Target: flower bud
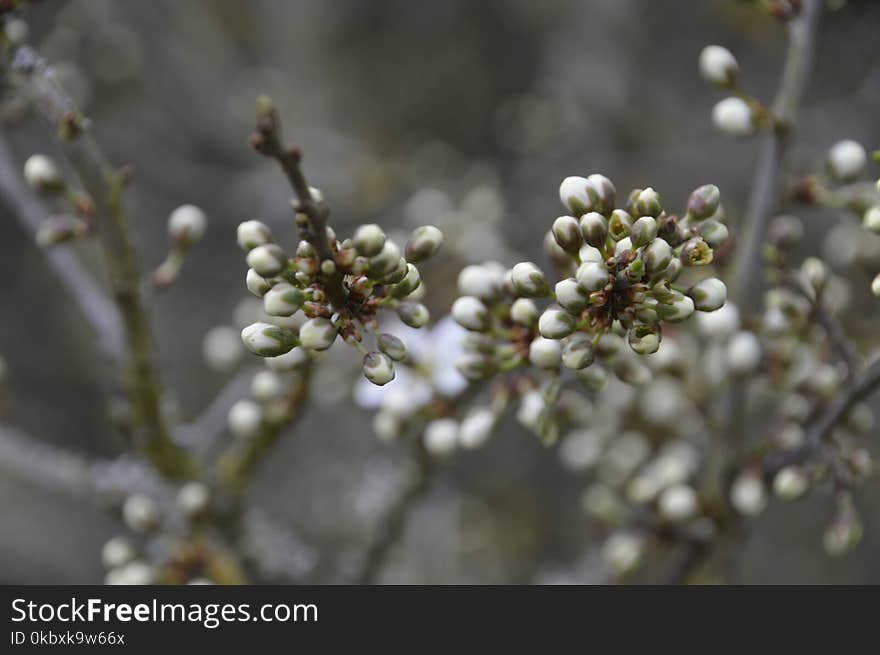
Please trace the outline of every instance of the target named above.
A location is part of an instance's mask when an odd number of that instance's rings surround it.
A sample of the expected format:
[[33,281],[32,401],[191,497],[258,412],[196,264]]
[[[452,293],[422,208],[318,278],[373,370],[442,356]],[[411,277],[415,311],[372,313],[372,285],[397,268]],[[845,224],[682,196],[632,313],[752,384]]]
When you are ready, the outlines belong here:
[[413,301],[405,301],[400,303],[397,309],[397,313],[400,319],[407,325],[414,328],[421,328],[429,322],[430,318],[428,310],[423,304]]
[[409,266],[404,257],[399,257],[396,265],[388,272],[380,275],[371,271],[371,275],[376,279],[387,285],[395,285],[403,281],[409,272]]
[[610,179],[603,175],[599,174],[590,174],[586,180],[591,184],[598,194],[601,213],[606,214],[610,213],[614,208],[615,202],[616,190]]
[[78,217],[65,214],[58,214],[47,217],[39,226],[35,240],[38,246],[45,248],[61,243],[67,242],[90,235],[91,229],[90,224]]
[[52,159],[44,155],[36,154],[29,157],[26,161],[24,167],[24,176],[28,185],[38,191],[53,192],[57,192],[64,189],[65,183],[60,171],[55,164]]
[[460,295],[477,297],[483,300],[491,300],[499,294],[503,281],[500,276],[493,269],[483,265],[468,265],[461,270],[457,279],[457,285]]
[[803,237],[804,233],[803,222],[796,216],[784,215],[780,215],[773,218],[768,229],[768,240],[779,248],[784,249],[790,248],[797,244]]
[[459,297],[453,304],[451,311],[453,318],[458,324],[467,329],[472,331],[481,332],[487,330],[490,325],[490,316],[487,308],[479,299],[469,296]]
[[574,278],[568,278],[562,280],[555,285],[555,294],[557,303],[567,310],[573,313],[578,313],[585,309],[588,303],[588,296],[585,291]]
[[240,439],[249,439],[257,435],[261,427],[263,418],[260,406],[256,403],[250,400],[240,400],[231,407],[228,414],[228,425],[231,433],[236,437]]
[[767,497],[763,482],[758,472],[744,472],[734,481],[730,491],[730,501],[735,510],[745,516],[755,516],[761,513],[767,504]]
[[412,234],[405,246],[405,257],[407,261],[413,263],[422,261],[431,257],[437,252],[443,242],[443,234],[439,229],[431,225],[418,227]]
[[421,286],[421,281],[418,269],[412,264],[406,264],[407,272],[403,279],[396,283],[391,290],[391,296],[397,298],[403,298],[408,296]]
[[207,218],[204,212],[197,206],[190,204],[184,204],[177,208],[169,215],[168,224],[168,229],[170,237],[176,241],[185,241],[188,243],[194,243],[200,240],[203,236],[206,230]]
[[472,381],[481,380],[491,375],[495,372],[495,365],[492,359],[484,354],[476,353],[466,353],[455,360],[455,366],[456,370],[467,379]]
[[717,310],[723,306],[727,298],[727,289],[725,284],[720,280],[716,278],[708,278],[699,282],[690,289],[689,294],[693,300],[697,310],[705,312],[711,312]]
[[253,268],[249,268],[246,277],[246,288],[254,295],[261,298],[271,289],[271,284],[264,278],[256,272]]
[[305,322],[300,329],[300,339],[303,347],[318,351],[325,350],[331,347],[337,336],[338,331],[335,325],[329,319],[322,317],[316,317]]
[[752,111],[746,102],[737,97],[728,97],[717,103],[712,111],[712,120],[717,129],[728,136],[740,137],[752,134],[755,128]]
[[204,514],[208,507],[210,499],[208,489],[203,483],[192,481],[183,485],[180,489],[177,496],[177,504],[183,514],[188,517],[195,518]]
[[122,508],[123,519],[130,529],[139,533],[146,533],[151,531],[156,528],[159,522],[159,511],[154,500],[148,496],[141,494],[133,494],[126,499]]
[[405,343],[397,337],[388,333],[380,333],[377,337],[377,345],[380,350],[393,360],[398,361],[404,360],[407,356],[407,349]]
[[558,340],[541,337],[537,337],[530,343],[529,358],[531,363],[541,368],[552,369],[557,369],[561,363],[562,353],[562,346]]
[[804,494],[808,487],[808,480],[806,475],[800,467],[792,465],[793,466],[787,466],[778,471],[774,477],[773,484],[774,493],[779,497],[785,500],[795,500]]
[[662,517],[667,520],[673,522],[680,522],[685,521],[691,518],[696,514],[698,507],[698,500],[696,492],[690,486],[682,484],[675,484],[665,489],[660,496],[658,502],[658,508]]
[[299,310],[305,300],[305,296],[301,290],[286,282],[280,282],[270,289],[263,298],[265,313],[271,316],[290,317]]
[[579,380],[584,387],[592,391],[600,391],[606,386],[608,379],[608,371],[602,366],[597,364],[595,365],[589,365],[582,370],[577,370],[577,376]]
[[249,251],[259,246],[268,244],[274,242],[270,228],[260,221],[256,220],[250,220],[240,223],[237,229],[237,241],[239,246],[245,251]]
[[720,222],[712,220],[707,220],[700,223],[697,229],[700,235],[712,249],[716,249],[720,247],[728,240],[729,233],[727,226]]
[[876,275],[871,283],[871,290],[872,294],[876,297],[880,297],[880,274]]
[[386,236],[382,228],[375,224],[366,224],[358,227],[354,234],[352,241],[355,248],[360,255],[368,257],[373,257],[379,254],[382,250],[386,240]]
[[722,46],[714,45],[705,46],[699,56],[699,68],[701,76],[707,81],[722,87],[732,87],[735,83],[739,69],[737,61],[730,51]]
[[[369,259],[369,276],[374,279],[378,279],[393,272],[399,267],[401,258],[400,252],[398,247],[393,241],[385,240],[380,252]],[[406,262],[404,260],[404,267]]]
[[256,400],[261,401],[268,401],[279,397],[285,393],[285,386],[280,376],[275,371],[269,370],[261,370],[254,375],[251,385],[251,393]]
[[661,334],[659,326],[653,325],[634,325],[628,332],[628,342],[633,351],[641,355],[646,355],[656,353],[660,346],[661,338]]
[[227,371],[234,367],[241,358],[242,352],[241,342],[238,331],[232,327],[224,325],[212,327],[205,335],[202,346],[203,357],[208,365],[218,371]]
[[617,532],[610,535],[602,547],[601,555],[606,566],[616,575],[622,575],[630,572],[638,566],[642,558],[643,548],[643,539],[636,534],[625,532]]
[[634,247],[639,248],[646,245],[652,241],[657,237],[658,229],[658,225],[656,219],[650,216],[642,216],[633,223],[631,230],[630,238]]
[[579,225],[584,241],[595,248],[600,248],[604,246],[608,235],[608,221],[603,215],[597,212],[589,212],[581,217]]
[[307,350],[303,347],[297,346],[292,349],[288,352],[274,357],[268,357],[264,360],[268,368],[273,371],[280,372],[286,372],[296,370],[300,368],[309,361],[310,358]]
[[616,242],[614,252],[615,256],[619,256],[623,253],[627,251],[633,251],[633,246],[632,241],[630,237],[624,237],[624,238]]
[[662,271],[668,267],[672,259],[672,249],[666,241],[660,238],[656,238],[646,246],[641,255],[646,267],[648,273],[652,274]]
[[265,357],[272,357],[284,354],[292,349],[297,343],[296,335],[289,330],[269,323],[257,322],[246,327],[242,330],[241,337],[246,348],[253,353]]
[[544,311],[539,320],[539,330],[542,336],[551,339],[560,339],[565,337],[572,333],[576,326],[576,319],[570,314],[563,310],[550,308]]
[[586,243],[579,251],[578,255],[582,263],[591,262],[599,263],[605,265],[605,258],[600,250]]
[[639,216],[644,216],[657,217],[663,212],[660,196],[653,188],[649,187],[640,192],[635,201],[635,208]]
[[600,202],[598,191],[594,187],[586,178],[575,176],[565,177],[560,186],[559,193],[562,202],[576,217],[599,207]]
[[547,281],[542,271],[533,262],[520,262],[513,267],[511,276],[515,292],[519,295],[525,297],[539,297],[547,295],[549,289]]
[[458,444],[465,449],[475,449],[484,445],[490,437],[495,423],[495,417],[492,411],[487,408],[477,408],[471,410],[462,421],[458,431]]
[[712,184],[707,184],[698,188],[692,192],[689,198],[687,206],[687,217],[697,221],[701,221],[714,215],[718,209],[720,202],[720,191],[718,187]]
[[608,223],[608,232],[614,241],[618,241],[630,235],[633,222],[631,215],[627,212],[620,209],[616,209],[612,213]]
[[426,450],[433,456],[442,457],[448,456],[454,453],[458,439],[458,424],[454,419],[448,418],[440,418],[432,421],[426,426],[423,439]]
[[837,518],[823,535],[823,547],[830,556],[839,556],[850,552],[861,540],[863,533],[863,526],[853,510]]
[[880,234],[880,205],[876,205],[869,208],[865,213],[863,217],[863,227],[868,230],[876,234]]
[[571,216],[560,216],[554,222],[551,231],[554,239],[561,249],[568,253],[577,253],[582,244],[582,237],[578,220]]
[[109,569],[114,569],[124,566],[136,558],[136,552],[134,548],[128,540],[122,537],[113,537],[104,544],[101,553],[102,564]]
[[605,265],[594,262],[586,262],[578,267],[576,274],[576,279],[578,283],[586,292],[591,293],[603,289],[609,282],[609,274]]
[[591,340],[585,334],[578,334],[571,337],[565,345],[562,354],[562,362],[565,367],[572,370],[580,370],[588,367],[594,362],[594,354]]
[[828,152],[828,166],[831,173],[836,179],[846,182],[855,180],[864,173],[867,163],[867,154],[863,146],[854,140],[842,140],[834,145]]
[[681,249],[680,259],[685,266],[699,266],[706,265],[712,262],[713,258],[713,251],[701,237],[694,237],[685,242]]
[[728,343],[726,356],[731,372],[743,375],[754,372],[761,362],[762,352],[760,343],[753,333],[746,331],[740,331],[733,336]]
[[283,249],[275,244],[264,244],[256,247],[249,251],[246,258],[248,266],[255,270],[258,274],[264,277],[274,277],[283,271],[287,264],[287,256]]
[[378,386],[382,386],[388,383],[394,379],[395,373],[393,363],[390,357],[383,353],[377,352],[368,352],[363,359],[363,369],[364,375],[369,381]]
[[510,311],[512,321],[518,325],[525,327],[532,327],[538,318],[539,312],[537,307],[532,300],[525,298],[519,298],[512,303]]
[[814,293],[818,293],[822,291],[828,282],[830,276],[830,272],[826,264],[821,260],[815,257],[807,257],[802,263],[800,269],[801,276]]
[[692,315],[695,309],[694,301],[690,297],[679,294],[671,303],[662,303],[657,306],[657,311],[660,318],[665,321],[673,323],[684,321]]

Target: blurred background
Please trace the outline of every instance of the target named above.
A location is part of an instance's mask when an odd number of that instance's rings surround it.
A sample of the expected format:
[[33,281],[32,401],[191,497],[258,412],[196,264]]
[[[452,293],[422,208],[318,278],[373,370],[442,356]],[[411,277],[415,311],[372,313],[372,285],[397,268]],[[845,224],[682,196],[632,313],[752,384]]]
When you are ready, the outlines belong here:
[[[28,9],[29,41],[54,63],[67,88],[94,123],[94,133],[113,162],[134,164],[136,174],[128,196],[144,271],[160,263],[167,249],[166,217],[185,201],[201,206],[210,218],[207,238],[192,252],[180,281],[151,300],[170,408],[185,422],[197,416],[232,374],[219,374],[204,364],[202,338],[216,324],[234,325],[246,268],[233,234],[239,221],[260,217],[288,244],[295,239],[287,184],[275,167],[246,147],[257,93],[271,94],[283,118],[287,137],[303,148],[308,181],[323,190],[340,235],[367,221],[405,230],[424,223],[470,226],[467,234],[426,269],[429,308],[442,317],[455,295],[455,276],[462,265],[495,258],[510,266],[523,256],[544,263],[540,239],[560,211],[556,189],[564,176],[602,172],[623,192],[652,185],[672,207],[682,209],[691,190],[702,183],[717,183],[733,226],[742,215],[756,156],[755,140],[731,141],[713,130],[708,115],[720,95],[700,80],[695,60],[704,44],[721,43],[738,57],[745,87],[763,99],[773,96],[786,44],[785,29],[750,2],[727,0],[494,0],[483,2],[200,0],[195,2],[120,0],[45,0]],[[579,500],[584,480],[560,467],[558,454],[509,421],[487,447],[451,460],[416,513],[381,580],[426,583],[590,582],[594,574],[595,543]],[[257,471],[248,499],[282,527],[277,568],[266,576],[279,581],[342,582],[371,525],[393,495],[404,461],[402,449],[380,443],[370,429],[371,413],[351,402],[350,393],[359,375],[356,358],[341,356],[319,373],[312,406]],[[0,206],[0,353],[9,369],[0,400],[1,418],[52,444],[108,459],[123,449],[104,417],[107,376],[80,315],[45,266],[43,254],[5,208]],[[816,72],[807,94],[790,163],[793,172],[819,171],[829,145],[847,137],[873,148],[880,142],[880,2],[851,0],[824,17]],[[0,466],[0,583],[93,583],[102,580],[101,545],[120,528],[117,520],[94,506],[38,487]],[[756,521],[741,559],[743,583],[880,583],[880,485],[876,481],[860,495],[867,536],[848,558],[829,559],[819,539],[832,501],[817,494],[799,504],[773,505]],[[870,344],[880,313],[867,294],[880,246],[851,217],[827,211],[800,212],[808,229],[803,251],[821,254],[853,280],[853,298],[842,318],[857,339]],[[57,153],[51,134],[33,118],[4,129],[20,160],[35,152]],[[73,246],[87,261],[96,260],[92,245]]]

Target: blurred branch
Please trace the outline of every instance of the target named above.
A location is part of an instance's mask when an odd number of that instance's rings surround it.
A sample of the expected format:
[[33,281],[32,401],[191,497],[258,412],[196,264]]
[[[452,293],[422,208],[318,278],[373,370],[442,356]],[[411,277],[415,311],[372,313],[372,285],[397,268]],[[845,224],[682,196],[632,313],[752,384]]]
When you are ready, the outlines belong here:
[[819,21],[822,9],[822,0],[804,0],[800,15],[788,22],[789,44],[781,81],[772,109],[774,119],[773,128],[763,136],[759,158],[755,171],[747,212],[746,237],[741,247],[742,256],[738,264],[736,279],[736,301],[745,316],[752,315],[761,299],[760,282],[762,248],[769,220],[776,209],[782,193],[781,182],[781,167],[795,123],[803,92],[812,70]]
[[141,276],[136,252],[130,238],[128,222],[122,202],[123,189],[129,178],[129,171],[114,169],[87,130],[88,122],[80,113],[58,82],[53,70],[43,58],[30,48],[23,47],[16,50],[12,71],[23,76],[21,87],[33,100],[45,118],[58,132],[64,153],[74,168],[83,186],[95,202],[98,216],[98,235],[109,266],[114,299],[123,318],[129,359],[125,385],[135,411],[136,419],[143,431],[142,443],[138,444],[146,455],[163,474],[176,478],[187,477],[194,473],[194,464],[189,455],[173,442],[160,407],[161,390],[152,331],[144,304],[140,287]]
[[287,177],[297,198],[295,209],[297,213],[297,224],[300,229],[302,237],[314,247],[321,261],[329,261],[334,265],[331,273],[321,271],[328,297],[334,308],[341,308],[344,304],[347,296],[343,283],[343,274],[335,268],[335,256],[327,230],[328,209],[321,199],[314,197],[313,190],[308,184],[300,165],[303,156],[298,147],[287,147],[283,145],[280,119],[268,96],[260,96],[257,101],[257,123],[256,130],[249,139],[250,145],[258,152],[277,161]]
[[[113,362],[120,363],[125,359],[122,329],[118,312],[91,275],[82,265],[71,251],[63,247],[53,247],[42,251],[50,268],[79,308],[84,319],[88,321],[95,336],[99,350]],[[15,157],[6,139],[0,137],[0,196],[17,219],[30,235],[34,236],[48,213],[39,201],[35,199],[31,190],[23,183]]]
[[389,508],[377,529],[375,537],[369,546],[361,568],[355,579],[356,584],[375,584],[379,577],[393,548],[400,540],[409,515],[417,503],[429,490],[434,468],[430,455],[425,449],[421,439],[416,439],[413,445],[414,470],[401,493]]

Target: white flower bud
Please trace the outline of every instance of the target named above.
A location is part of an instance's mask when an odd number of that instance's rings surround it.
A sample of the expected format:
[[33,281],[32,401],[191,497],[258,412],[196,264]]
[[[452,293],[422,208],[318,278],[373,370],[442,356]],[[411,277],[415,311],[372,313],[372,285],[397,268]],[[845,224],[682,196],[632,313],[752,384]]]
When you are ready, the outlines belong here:
[[403,279],[396,283],[391,290],[392,297],[397,298],[402,298],[410,296],[413,292],[421,286],[421,279],[418,269],[411,263],[406,264],[407,271]]
[[637,216],[645,216],[656,217],[660,215],[663,210],[659,193],[650,186],[640,191],[636,197],[634,206],[637,211]]
[[381,410],[374,415],[372,423],[373,431],[379,440],[386,443],[390,443],[398,438],[401,432],[401,420],[394,412],[390,411]]
[[867,164],[867,154],[863,146],[854,140],[842,140],[834,145],[828,152],[828,166],[832,175],[840,181],[851,181],[858,178],[863,174]]
[[633,250],[633,246],[632,241],[630,237],[625,237],[616,242],[615,247],[615,255],[619,255],[625,251]]
[[732,337],[728,344],[726,356],[730,370],[734,373],[742,375],[754,372],[760,364],[762,356],[762,349],[757,337],[752,332],[740,331]]
[[588,296],[586,292],[573,277],[562,280],[555,285],[555,294],[557,303],[571,312],[578,313],[585,309],[588,303]]
[[735,510],[745,516],[755,516],[761,513],[767,505],[767,496],[763,482],[759,474],[746,472],[740,475],[733,484],[730,491],[730,501]]
[[410,301],[405,301],[400,304],[397,309],[397,313],[400,319],[407,325],[414,328],[420,328],[426,325],[430,321],[430,316],[427,308],[421,303]]
[[642,216],[635,221],[632,226],[630,238],[632,243],[635,248],[639,248],[648,244],[654,240],[657,236],[658,230],[658,224],[656,219],[651,216]]
[[614,207],[616,191],[615,187],[611,180],[602,174],[592,174],[587,177],[588,181],[596,191],[599,197],[601,211],[606,214],[612,211]]
[[695,220],[700,221],[712,217],[718,210],[720,202],[720,190],[716,185],[710,184],[706,184],[694,190],[689,197],[687,208],[687,216]]
[[880,234],[880,205],[876,205],[869,208],[865,213],[863,217],[863,227],[868,230],[876,234]]
[[490,317],[487,307],[478,299],[471,296],[465,296],[457,299],[452,306],[451,313],[455,321],[463,327],[469,330],[479,332],[485,331],[490,326]]
[[643,539],[637,535],[627,532],[617,532],[610,535],[602,547],[602,558],[606,565],[614,574],[621,575],[629,572],[637,567],[642,557],[643,547]]
[[230,326],[221,325],[211,328],[205,335],[202,346],[203,357],[208,365],[213,369],[219,371],[227,371],[234,367],[240,359],[242,354],[241,339],[237,330]]
[[246,277],[246,288],[254,295],[261,298],[271,289],[271,284],[266,279],[256,272],[253,268],[249,268]]
[[533,326],[538,317],[539,310],[535,304],[531,299],[523,298],[519,298],[512,303],[510,311],[511,315],[511,320],[518,325],[525,327],[529,327]]
[[737,97],[728,97],[717,103],[712,112],[712,120],[715,125],[722,133],[736,137],[746,136],[753,133],[755,128],[752,111],[746,102]]
[[255,436],[259,433],[263,419],[262,410],[258,404],[250,400],[244,400],[237,401],[230,409],[228,415],[228,425],[231,433],[236,437],[242,439],[249,439]]
[[562,356],[563,365],[567,368],[573,370],[581,370],[591,365],[594,360],[593,346],[590,338],[583,334],[576,334],[565,345]]
[[314,350],[326,350],[332,346],[337,336],[337,328],[329,319],[321,317],[316,317],[305,322],[300,329],[300,339],[302,347]]
[[193,243],[198,241],[203,237],[206,230],[207,222],[207,218],[204,212],[197,206],[190,204],[184,204],[172,211],[168,219],[168,229],[170,237],[175,240],[185,240],[189,243]]
[[55,164],[52,159],[44,155],[36,154],[29,157],[26,161],[24,167],[24,177],[29,186],[39,191],[59,191],[64,188],[65,184],[60,171]]
[[192,517],[196,517],[203,514],[207,510],[209,502],[209,495],[208,488],[201,482],[192,481],[183,485],[178,493],[177,500],[178,506],[185,516]]
[[599,196],[598,192],[592,184],[586,178],[575,176],[571,176],[565,178],[561,184],[559,191],[560,199],[565,206],[576,216],[580,216],[589,211],[599,208]]
[[286,282],[280,282],[270,289],[263,297],[264,309],[265,313],[271,316],[287,317],[291,316],[299,310],[305,300],[305,296],[301,290]]
[[474,449],[482,447],[490,438],[495,422],[495,418],[493,412],[487,408],[477,408],[470,411],[461,423],[458,435],[458,444],[465,449]]
[[642,253],[642,258],[648,273],[652,274],[665,270],[669,265],[672,259],[672,250],[670,245],[663,238],[656,238],[645,247]]
[[467,296],[473,296],[487,301],[497,296],[503,282],[502,278],[493,270],[481,265],[468,265],[461,270],[457,279],[457,285],[460,295]]
[[377,345],[380,351],[389,356],[392,360],[399,361],[406,359],[407,355],[407,347],[403,341],[394,335],[386,333],[382,333],[377,336]]
[[511,272],[511,277],[514,289],[518,295],[525,297],[538,297],[546,295],[549,290],[548,284],[542,271],[533,262],[520,262],[515,265]]
[[117,537],[112,538],[105,543],[101,552],[101,557],[103,565],[109,569],[118,568],[123,566],[135,559],[136,555],[134,548],[128,540],[122,537]]
[[670,303],[658,305],[658,314],[664,321],[672,323],[681,322],[690,317],[694,313],[695,307],[694,302],[689,296],[681,295]]
[[159,512],[155,502],[148,496],[141,494],[133,494],[126,499],[123,505],[122,510],[123,518],[126,524],[134,531],[140,533],[145,533],[150,531],[158,525],[159,519]]
[[251,220],[240,223],[237,229],[237,240],[239,247],[246,251],[249,251],[259,246],[268,244],[274,242],[270,228],[259,220]]
[[733,85],[736,79],[739,69],[737,61],[731,52],[722,46],[714,45],[705,46],[699,56],[699,72],[706,81],[724,87],[729,87]]
[[809,287],[816,293],[820,292],[826,285],[830,276],[830,271],[825,263],[821,260],[815,257],[807,257],[802,263],[800,269],[800,274]]
[[298,346],[293,348],[289,352],[273,357],[267,357],[264,361],[269,369],[278,372],[286,372],[295,370],[301,367],[309,361],[309,356],[308,351],[304,348]]
[[661,339],[661,334],[657,326],[647,325],[634,325],[628,332],[628,342],[633,351],[641,355],[647,355],[655,353],[659,350]]
[[582,236],[578,219],[571,216],[560,216],[554,222],[551,229],[551,232],[555,241],[563,251],[570,253],[574,253],[578,251],[582,244]]
[[24,43],[28,37],[29,29],[27,22],[19,18],[10,18],[6,20],[4,27],[4,33],[9,42],[15,45],[20,45]]
[[658,501],[658,506],[661,516],[665,519],[672,522],[680,522],[685,521],[691,518],[696,514],[698,507],[698,500],[696,492],[689,486],[682,484],[676,484],[665,489],[661,494]]
[[530,362],[539,367],[549,369],[555,369],[559,367],[562,359],[562,345],[558,340],[541,337],[537,337],[530,343],[529,356]]
[[364,375],[369,381],[378,386],[382,386],[392,381],[395,376],[395,372],[392,360],[386,354],[379,352],[368,352],[363,359],[363,371]]
[[355,248],[359,254],[368,257],[372,257],[378,255],[382,250],[386,240],[386,236],[381,227],[375,224],[360,225],[355,232],[352,241]]
[[544,311],[539,320],[539,330],[542,336],[551,339],[560,339],[565,337],[572,333],[576,326],[576,320],[572,315],[563,310],[550,308]]
[[273,357],[286,353],[296,345],[296,336],[292,331],[268,323],[258,322],[245,327],[241,333],[241,339],[248,350],[257,355],[265,357]]
[[586,292],[591,293],[603,289],[609,282],[609,273],[604,264],[593,262],[586,262],[578,267],[575,277],[577,281]]
[[[604,246],[608,235],[608,220],[601,214],[597,212],[588,212],[581,217],[579,224],[584,241],[589,245],[595,248],[600,248]],[[585,259],[581,257],[582,261]]]
[[567,435],[560,444],[559,455],[562,464],[567,468],[574,471],[587,470],[595,464],[601,455],[603,445],[603,441],[600,434],[594,430],[584,429],[578,429]]
[[263,370],[257,372],[254,376],[251,383],[251,393],[256,400],[263,401],[268,401],[283,395],[285,391],[285,386],[280,376],[275,371],[269,370]]
[[406,260],[413,263],[425,260],[433,256],[441,246],[443,242],[443,234],[439,229],[431,225],[426,225],[416,229],[407,243],[404,250]]
[[[392,240],[385,240],[381,249],[378,254],[370,258],[369,265],[369,273],[371,277],[376,278],[381,277],[393,272],[400,264],[401,256],[399,247]],[[404,267],[406,262],[404,260]]]
[[692,287],[689,294],[694,301],[696,309],[703,312],[712,312],[721,308],[726,301],[727,295],[727,289],[725,284],[720,280],[716,278],[706,278]]
[[774,477],[773,484],[774,493],[779,497],[785,500],[795,500],[804,494],[808,487],[808,478],[802,469],[797,466],[787,466],[778,471]]
[[492,374],[495,370],[494,362],[491,358],[479,353],[465,353],[456,359],[455,364],[456,370],[464,377],[469,380],[480,380],[485,378]]
[[454,419],[446,418],[432,420],[426,427],[423,438],[426,450],[432,455],[440,457],[450,456],[455,450],[458,438],[458,424]]
[[287,264],[287,256],[283,249],[274,244],[266,244],[257,246],[248,252],[246,259],[248,266],[256,271],[256,273],[264,277],[274,277],[283,271]]

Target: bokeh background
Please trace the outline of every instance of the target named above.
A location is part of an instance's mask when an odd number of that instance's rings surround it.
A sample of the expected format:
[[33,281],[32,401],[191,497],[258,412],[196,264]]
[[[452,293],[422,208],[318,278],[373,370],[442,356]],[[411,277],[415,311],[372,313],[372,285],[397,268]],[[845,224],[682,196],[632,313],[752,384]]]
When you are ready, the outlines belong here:
[[[197,416],[228,378],[205,366],[201,341],[211,326],[230,323],[242,298],[245,266],[233,234],[239,221],[260,217],[289,242],[295,235],[288,206],[289,188],[276,169],[246,147],[257,93],[270,93],[280,110],[289,139],[302,146],[310,182],[325,191],[337,232],[347,235],[358,223],[377,222],[389,228],[455,219],[473,225],[469,237],[428,268],[429,306],[440,317],[452,302],[459,267],[493,257],[513,265],[519,254],[544,262],[540,239],[558,213],[557,187],[564,175],[603,172],[622,190],[651,185],[678,208],[693,188],[708,181],[719,185],[732,225],[743,211],[756,154],[754,140],[732,141],[713,131],[708,114],[719,96],[699,79],[696,55],[708,43],[724,44],[738,56],[747,88],[767,99],[774,91],[786,43],[784,28],[750,3],[731,0],[513,0],[422,2],[399,0],[196,0],[43,0],[27,11],[31,42],[56,65],[66,85],[94,122],[94,132],[113,162],[135,164],[135,180],[128,195],[144,269],[160,263],[167,246],[165,220],[171,209],[187,201],[202,206],[211,220],[207,237],[192,254],[181,281],[151,301],[169,399],[184,422]],[[592,581],[595,571],[595,541],[578,502],[584,480],[560,467],[558,456],[510,421],[485,449],[452,460],[416,513],[382,580],[390,582],[519,582]],[[403,450],[379,443],[370,431],[370,413],[352,404],[349,393],[359,374],[353,357],[322,368],[310,411],[258,470],[248,498],[284,529],[275,549],[277,581],[340,582],[402,476]],[[43,255],[5,207],[0,207],[0,352],[9,369],[2,395],[2,417],[50,443],[106,459],[123,449],[105,420],[106,375],[82,318],[45,267]],[[874,147],[880,142],[880,2],[852,0],[824,17],[816,72],[807,93],[790,164],[797,173],[820,169],[827,147],[846,137]],[[100,546],[119,529],[118,519],[89,504],[41,489],[0,464],[0,581],[7,583],[87,583],[101,581]],[[831,560],[821,550],[821,534],[832,500],[819,496],[794,504],[774,504],[756,521],[741,558],[742,582],[880,583],[880,486],[876,482],[860,495],[867,536],[852,556]],[[842,213],[805,211],[806,250],[823,254],[855,283],[845,323],[860,342],[870,346],[880,315],[866,292],[879,246]],[[27,120],[2,128],[22,161],[33,152],[55,153],[53,139],[37,120]],[[88,244],[73,246],[89,262],[97,258]]]

